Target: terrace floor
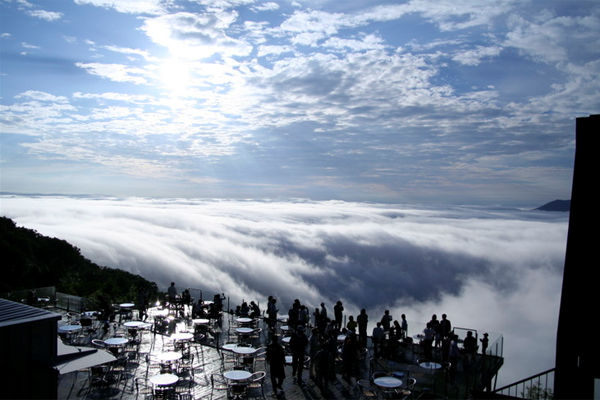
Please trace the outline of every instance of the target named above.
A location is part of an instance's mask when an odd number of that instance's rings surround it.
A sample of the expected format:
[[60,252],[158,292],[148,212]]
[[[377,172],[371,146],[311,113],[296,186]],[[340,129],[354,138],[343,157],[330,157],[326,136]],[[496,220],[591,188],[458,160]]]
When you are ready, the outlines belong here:
[[[336,361],[336,373],[327,386],[321,388],[309,376],[309,369],[305,368],[302,382],[297,382],[292,375],[292,366],[286,366],[286,378],[283,385],[283,391],[275,395],[272,388],[266,361],[258,358],[254,360],[253,371],[267,371],[262,390],[251,391],[247,397],[290,399],[357,399],[365,396],[357,382],[360,378],[369,381],[374,372],[382,371],[399,376],[403,379],[414,378],[417,382],[410,398],[469,398],[471,388],[481,389],[482,379],[489,382],[502,364],[501,360],[494,357],[477,355],[468,361],[463,357],[457,368],[456,375],[451,380],[445,370],[432,371],[419,367],[416,362],[420,355],[420,346],[411,344],[395,350],[394,354],[385,359],[372,357],[372,349],[370,344],[360,360],[358,376],[346,381],[340,373],[341,362]],[[138,345],[126,347],[128,359],[118,380],[108,380],[106,385],[91,387],[91,369],[83,369],[60,375],[57,398],[74,400],[93,399],[116,399],[125,400],[158,398],[146,395],[138,384],[147,378],[160,373],[155,362],[158,354],[173,350],[173,342],[168,334],[162,334],[152,326],[140,333]],[[223,349],[224,344],[237,342],[235,317],[224,313],[219,321],[212,321],[206,328],[205,337],[192,346],[190,351],[193,356],[191,371],[177,385],[183,386],[173,398],[179,400],[207,399],[228,400],[228,391],[212,386],[212,379],[221,377],[223,372],[233,367],[233,352]],[[99,327],[91,337],[83,339],[91,342],[91,338],[104,339],[120,335],[127,337],[128,332],[121,322],[114,321],[106,333]],[[268,328],[262,319],[257,326],[263,330],[251,340],[254,347],[259,348],[267,346]],[[195,332],[195,327],[191,320],[177,319],[171,323],[176,332]],[[164,318],[165,310],[149,309],[148,323]],[[63,318],[59,325],[72,323],[72,317],[61,311]],[[384,393],[376,392],[376,397],[383,398]],[[282,326],[278,325],[277,332],[281,333]],[[399,395],[393,397],[401,399],[405,396]]]

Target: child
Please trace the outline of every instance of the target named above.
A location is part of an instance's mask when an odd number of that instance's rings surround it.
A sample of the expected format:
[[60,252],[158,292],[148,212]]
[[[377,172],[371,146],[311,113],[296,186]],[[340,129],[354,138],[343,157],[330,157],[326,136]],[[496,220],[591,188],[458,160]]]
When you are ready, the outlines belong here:
[[485,354],[489,343],[488,333],[484,333],[482,339],[480,339],[481,345],[482,354]]

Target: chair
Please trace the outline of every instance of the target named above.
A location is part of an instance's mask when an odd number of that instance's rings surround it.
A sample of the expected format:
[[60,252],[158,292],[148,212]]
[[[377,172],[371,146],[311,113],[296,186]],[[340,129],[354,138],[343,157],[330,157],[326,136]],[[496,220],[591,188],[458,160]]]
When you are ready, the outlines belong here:
[[189,354],[184,357],[179,361],[178,366],[178,376],[188,377],[192,382],[194,379],[193,367],[194,365],[194,354]]
[[211,374],[211,399],[213,399],[215,391],[228,391],[229,388],[228,383],[225,379],[221,374]]
[[92,339],[91,342],[92,346],[97,348],[101,348],[104,349],[106,346],[104,342],[102,340],[98,339]]
[[141,395],[145,397],[148,397],[153,395],[153,388],[151,383],[145,378],[139,377],[135,379],[135,383],[136,395],[139,396]]
[[109,383],[106,378],[106,374],[109,369],[105,366],[94,366],[89,368],[89,373],[88,394],[94,389],[104,389],[108,387]]
[[365,379],[361,379],[357,381],[358,388],[359,386],[361,398],[378,398],[379,396],[376,388],[370,384],[372,383]]
[[402,395],[402,399],[407,399],[412,396],[413,396],[414,391],[417,380],[414,378],[409,378],[405,379],[404,384],[398,391],[398,393]]
[[264,381],[266,377],[266,371],[258,371],[253,373],[249,379],[247,397],[257,397],[255,396],[250,396],[256,392],[260,392],[261,398],[265,398],[264,389]]

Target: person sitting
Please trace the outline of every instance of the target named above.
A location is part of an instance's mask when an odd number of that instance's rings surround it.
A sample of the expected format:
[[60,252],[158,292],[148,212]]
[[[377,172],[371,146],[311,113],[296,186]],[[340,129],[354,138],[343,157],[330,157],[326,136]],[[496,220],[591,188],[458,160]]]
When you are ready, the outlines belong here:
[[250,317],[253,318],[259,318],[260,316],[260,310],[258,305],[253,301],[251,301],[250,304],[251,312]]

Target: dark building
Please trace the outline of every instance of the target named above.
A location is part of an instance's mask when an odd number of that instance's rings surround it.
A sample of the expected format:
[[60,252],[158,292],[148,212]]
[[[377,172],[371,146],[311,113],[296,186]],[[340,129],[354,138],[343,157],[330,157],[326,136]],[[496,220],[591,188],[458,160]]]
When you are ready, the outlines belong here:
[[598,398],[599,393],[594,389],[600,378],[600,347],[596,341],[596,313],[599,304],[598,279],[596,273],[600,271],[600,265],[596,251],[600,250],[598,239],[599,214],[595,209],[597,205],[596,201],[600,154],[596,154],[600,149],[600,114],[576,119],[576,147],[569,224],[557,335],[554,396],[555,399],[589,399]]

